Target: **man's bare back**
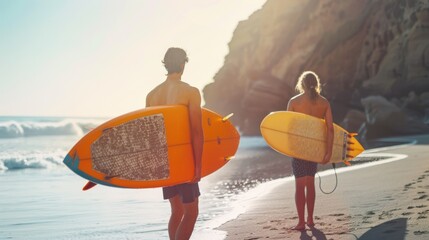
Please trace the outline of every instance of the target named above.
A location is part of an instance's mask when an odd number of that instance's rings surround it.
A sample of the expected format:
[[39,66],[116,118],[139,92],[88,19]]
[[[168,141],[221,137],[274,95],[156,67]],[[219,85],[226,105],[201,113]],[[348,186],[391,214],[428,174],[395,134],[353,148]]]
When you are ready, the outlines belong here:
[[[147,96],[146,101],[146,106],[148,107],[152,106],[169,105],[183,105],[188,106],[194,104],[193,100],[197,100],[201,98],[198,89],[190,86],[190,85],[179,80],[173,80],[167,79],[150,92]],[[195,104],[199,104],[196,101]]]

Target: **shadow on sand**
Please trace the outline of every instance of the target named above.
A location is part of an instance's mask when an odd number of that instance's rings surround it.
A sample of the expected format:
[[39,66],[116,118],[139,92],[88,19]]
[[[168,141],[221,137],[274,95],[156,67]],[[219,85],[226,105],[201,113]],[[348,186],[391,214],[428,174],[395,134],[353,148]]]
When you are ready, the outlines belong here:
[[[398,218],[381,224],[372,228],[366,232],[359,238],[355,235],[351,233],[349,234],[358,240],[378,240],[382,239],[397,240],[404,240],[405,238],[407,223],[407,218]],[[327,240],[327,239],[324,233],[318,229],[312,226],[311,230],[311,234],[309,236],[309,231],[302,231],[301,233],[300,240]]]
[[366,232],[360,237],[359,236],[358,240],[377,240],[381,239],[398,240],[404,240],[405,238],[407,223],[407,219],[405,218],[398,218],[381,224],[372,228]]
[[315,227],[311,227],[310,229],[311,231],[311,235],[308,235],[307,231],[302,231],[301,233],[300,240],[315,240],[313,239],[320,240],[327,240],[327,239],[324,233],[316,228]]

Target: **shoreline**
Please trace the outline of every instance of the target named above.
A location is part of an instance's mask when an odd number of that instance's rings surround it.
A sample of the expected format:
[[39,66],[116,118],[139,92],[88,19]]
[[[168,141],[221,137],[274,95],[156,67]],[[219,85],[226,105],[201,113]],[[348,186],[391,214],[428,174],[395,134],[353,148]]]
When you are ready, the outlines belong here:
[[[400,139],[410,138],[419,141],[396,146],[384,147],[369,150],[361,155],[364,157],[386,156],[390,158],[378,160],[370,163],[364,163],[344,168],[337,168],[339,187],[332,195],[325,195],[321,193],[317,185],[320,180],[316,179],[316,196],[315,216],[316,228],[300,232],[287,230],[296,224],[296,212],[293,198],[294,194],[293,176],[262,183],[258,187],[267,189],[257,197],[246,203],[244,207],[234,218],[230,218],[212,229],[218,233],[219,239],[300,239],[313,239],[305,237],[307,232],[319,239],[316,235],[321,236],[329,236],[329,239],[357,239],[358,234],[363,238],[372,232],[363,230],[378,228],[373,221],[369,222],[368,219],[377,215],[373,210],[366,211],[369,205],[378,205],[385,200],[378,200],[379,195],[371,191],[368,200],[369,204],[359,208],[350,206],[349,195],[358,199],[362,197],[350,190],[359,188],[365,194],[365,186],[356,186],[362,179],[371,182],[369,174],[373,174],[376,169],[383,169],[387,166],[394,170],[402,169],[406,159],[415,159],[416,163],[424,164],[424,156],[429,153],[429,148],[426,152],[420,144],[429,143],[429,134],[407,137],[400,137]],[[423,219],[428,217],[429,210],[426,206],[429,202],[425,201],[428,185],[418,186],[424,190],[414,193],[416,199],[422,196],[424,205],[413,206],[409,203],[398,203],[412,209],[422,210],[416,212],[406,211],[395,215],[390,211],[381,212],[386,215],[399,217],[391,223],[386,223],[386,227],[409,220],[415,233],[411,232],[408,237],[420,237],[429,233],[424,229],[429,229],[429,223],[424,224],[424,228],[417,229],[422,224],[413,217]],[[421,174],[415,169],[408,174],[421,178],[419,184],[425,178],[429,179],[429,166]],[[344,213],[328,213],[338,209],[332,206],[329,201],[334,201],[342,205]],[[335,181],[330,178],[322,180],[324,188],[331,189],[330,182]],[[319,173],[321,177],[332,175],[334,171],[329,169]],[[354,218],[362,218],[367,220],[357,224],[361,227],[354,226]],[[337,225],[343,225],[345,221],[347,226],[340,229],[331,229]],[[383,196],[394,204],[396,202],[394,197]],[[375,222],[384,227],[380,221],[387,218],[379,215],[380,220]],[[354,186],[349,189],[345,189],[346,183]],[[336,197],[340,199],[332,200],[326,200]],[[415,183],[411,180],[411,183],[404,183],[404,185]],[[420,153],[413,155],[414,150]],[[396,189],[395,195],[401,191]],[[332,223],[326,224],[325,219]],[[393,231],[396,235],[389,236],[398,236],[397,232]],[[345,202],[339,200],[347,198]],[[405,239],[396,237],[392,239]],[[385,184],[381,188],[381,193]],[[324,205],[329,205],[328,209]],[[399,180],[395,186],[399,184]]]

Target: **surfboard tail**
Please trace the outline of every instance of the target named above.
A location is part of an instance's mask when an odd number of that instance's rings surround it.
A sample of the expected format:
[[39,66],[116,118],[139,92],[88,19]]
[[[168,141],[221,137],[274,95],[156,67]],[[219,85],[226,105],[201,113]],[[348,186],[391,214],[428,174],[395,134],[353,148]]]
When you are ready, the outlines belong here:
[[350,161],[357,157],[358,155],[364,151],[364,149],[357,139],[355,137],[359,134],[355,133],[349,133],[348,132],[347,137],[346,160],[345,158],[343,162],[347,165],[350,166]]

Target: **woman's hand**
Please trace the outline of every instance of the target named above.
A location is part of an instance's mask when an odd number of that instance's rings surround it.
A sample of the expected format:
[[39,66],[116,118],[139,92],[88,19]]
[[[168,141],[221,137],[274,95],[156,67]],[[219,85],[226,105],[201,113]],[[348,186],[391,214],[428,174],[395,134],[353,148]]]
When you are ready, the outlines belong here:
[[332,153],[326,153],[321,163],[323,164],[327,164],[330,160],[332,155]]

